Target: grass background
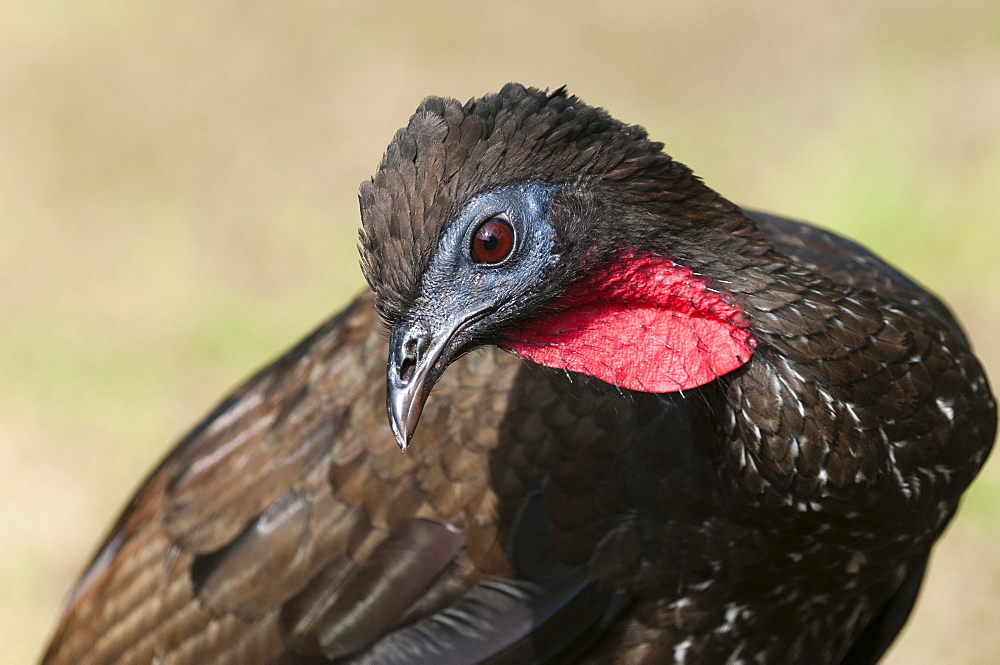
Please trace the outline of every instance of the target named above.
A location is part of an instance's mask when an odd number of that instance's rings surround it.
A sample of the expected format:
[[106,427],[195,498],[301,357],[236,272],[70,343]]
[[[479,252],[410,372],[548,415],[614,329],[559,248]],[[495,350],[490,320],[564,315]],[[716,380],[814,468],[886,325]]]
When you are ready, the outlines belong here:
[[[337,309],[363,285],[356,261],[357,184],[372,173],[387,142],[424,95],[478,96],[514,79],[544,88],[568,84],[572,92],[630,122],[639,123],[717,189],[737,202],[820,222],[862,241],[937,291],[957,310],[993,377],[1000,375],[1000,261],[1000,8],[994,0],[837,3],[763,1],[476,3],[156,1],[140,3],[9,0],[0,7],[0,663],[28,663],[37,657],[69,587],[123,502],[154,463],[223,393]],[[958,518],[939,547],[916,615],[889,663],[995,663],[1000,646],[1000,464],[994,459],[969,493]]]

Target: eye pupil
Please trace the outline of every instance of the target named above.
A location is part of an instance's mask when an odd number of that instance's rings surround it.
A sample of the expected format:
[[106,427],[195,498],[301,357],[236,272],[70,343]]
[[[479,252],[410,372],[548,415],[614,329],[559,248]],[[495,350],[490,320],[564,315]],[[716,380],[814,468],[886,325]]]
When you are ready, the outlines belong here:
[[472,240],[471,253],[473,260],[480,263],[493,264],[499,263],[508,257],[514,247],[514,230],[505,215],[495,215],[480,224],[476,230]]

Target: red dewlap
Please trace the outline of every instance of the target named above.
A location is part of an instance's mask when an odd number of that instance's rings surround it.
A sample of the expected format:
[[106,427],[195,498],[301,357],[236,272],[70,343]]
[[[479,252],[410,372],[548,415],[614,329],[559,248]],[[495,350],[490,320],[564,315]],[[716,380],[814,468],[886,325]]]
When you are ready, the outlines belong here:
[[521,356],[548,367],[586,374],[622,388],[651,393],[672,392],[697,387],[742,366],[750,359],[757,344],[738,308],[710,289],[704,279],[694,276],[689,268],[657,255],[626,253],[603,272],[574,284],[551,308],[551,315],[507,333],[502,346]]

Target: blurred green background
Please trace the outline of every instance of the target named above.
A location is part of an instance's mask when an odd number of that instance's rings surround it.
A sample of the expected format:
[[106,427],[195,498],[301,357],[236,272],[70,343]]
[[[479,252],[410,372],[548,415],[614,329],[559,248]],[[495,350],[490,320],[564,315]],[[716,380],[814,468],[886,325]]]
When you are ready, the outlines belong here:
[[[1000,260],[1000,6],[995,0],[850,3],[725,2],[459,3],[210,2],[8,1],[0,9],[0,663],[24,663],[36,659],[69,587],[129,493],[168,447],[231,387],[296,341],[363,287],[356,260],[357,184],[371,174],[393,133],[428,93],[466,98],[497,90],[507,80],[570,90],[628,122],[639,123],[715,188],[737,202],[826,224],[862,241],[944,296],[963,320],[995,380],[1000,376]],[[958,519],[939,547],[914,620],[889,659],[890,663],[997,663],[1000,645],[1000,464],[994,459],[969,493]]]

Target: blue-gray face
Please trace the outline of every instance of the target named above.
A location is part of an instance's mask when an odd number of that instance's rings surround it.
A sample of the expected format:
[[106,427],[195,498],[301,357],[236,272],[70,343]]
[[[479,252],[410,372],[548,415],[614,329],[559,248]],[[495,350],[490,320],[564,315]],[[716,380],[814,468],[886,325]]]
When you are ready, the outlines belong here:
[[556,233],[548,218],[550,205],[558,187],[524,184],[488,192],[471,199],[445,230],[436,252],[422,278],[420,294],[403,319],[392,326],[387,369],[387,404],[392,430],[400,446],[405,448],[416,426],[427,393],[450,362],[469,345],[483,341],[531,306],[531,295],[559,257],[556,251]]
[[[555,253],[556,233],[548,219],[549,206],[559,187],[528,183],[487,192],[471,199],[446,229],[439,242],[437,250],[422,278],[420,295],[410,311],[410,321],[441,329],[464,328],[474,321],[488,328],[488,320],[503,307],[505,319],[523,309],[519,297],[529,292],[559,258]],[[482,253],[477,257],[474,246],[478,232],[480,249],[495,250],[497,239],[483,232],[483,226],[498,218],[506,222],[513,235],[510,253],[498,252],[489,258],[500,258],[495,261],[482,260]]]

